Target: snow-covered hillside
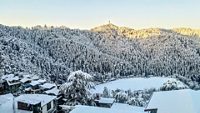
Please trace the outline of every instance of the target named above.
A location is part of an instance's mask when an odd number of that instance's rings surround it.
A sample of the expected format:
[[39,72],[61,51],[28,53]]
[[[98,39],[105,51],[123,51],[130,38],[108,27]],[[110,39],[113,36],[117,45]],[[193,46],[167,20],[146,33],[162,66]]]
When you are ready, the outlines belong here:
[[153,88],[158,89],[163,86],[163,84],[168,82],[169,81],[174,81],[178,83],[178,87],[181,88],[187,87],[185,85],[185,84],[173,78],[157,77],[152,77],[150,78],[131,78],[121,79],[113,81],[110,82],[97,85],[94,90],[91,90],[92,93],[103,93],[104,89],[104,87],[107,87],[109,91],[113,90],[117,90],[118,89],[126,91],[130,90],[133,91],[140,90],[149,89]]
[[95,76],[95,81],[101,82],[109,80],[113,78],[124,78],[130,75],[134,75],[140,77],[151,75],[158,76],[171,76],[175,74],[182,77],[180,78],[193,88],[199,88],[198,86],[200,82],[200,39],[198,34],[198,30],[188,29],[161,29],[155,28],[138,30],[130,29],[132,28],[120,27],[112,24],[108,24],[89,30],[70,29],[65,27],[51,27],[43,26],[45,27],[38,26],[30,28],[15,27],[11,27],[0,25],[0,59],[1,63],[0,67],[3,74],[23,72],[40,75],[48,80],[64,82],[71,71],[81,70]]

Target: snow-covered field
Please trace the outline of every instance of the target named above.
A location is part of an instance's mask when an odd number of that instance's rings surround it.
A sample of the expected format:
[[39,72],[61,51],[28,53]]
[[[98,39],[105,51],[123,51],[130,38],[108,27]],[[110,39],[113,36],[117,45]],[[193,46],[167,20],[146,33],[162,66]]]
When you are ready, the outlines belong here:
[[110,90],[114,90],[118,89],[125,90],[125,91],[130,89],[130,90],[134,91],[135,90],[141,90],[153,88],[158,89],[165,83],[170,80],[171,81],[177,81],[179,85],[179,87],[184,87],[185,85],[181,82],[173,78],[159,77],[152,77],[150,78],[131,78],[121,79],[113,81],[110,82],[97,85],[94,90],[91,90],[92,93],[102,93],[104,89],[104,87],[107,87],[109,91]]

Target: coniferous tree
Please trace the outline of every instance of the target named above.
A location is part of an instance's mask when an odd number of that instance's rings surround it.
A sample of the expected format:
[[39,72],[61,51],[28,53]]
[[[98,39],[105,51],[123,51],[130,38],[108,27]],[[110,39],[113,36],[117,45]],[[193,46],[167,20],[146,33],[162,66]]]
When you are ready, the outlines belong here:
[[91,98],[89,90],[93,88],[94,88],[93,77],[87,73],[85,73],[79,70],[80,71],[77,71],[70,73],[69,78],[68,76],[67,82],[60,87],[60,89],[67,101],[66,104],[68,105],[72,105],[83,104],[83,105],[87,104],[91,104],[90,101],[91,103]]

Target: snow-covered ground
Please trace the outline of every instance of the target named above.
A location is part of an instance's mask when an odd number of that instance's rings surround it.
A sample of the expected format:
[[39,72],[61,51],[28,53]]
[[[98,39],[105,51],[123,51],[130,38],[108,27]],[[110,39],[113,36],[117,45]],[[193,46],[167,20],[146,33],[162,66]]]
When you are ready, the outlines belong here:
[[110,90],[114,90],[118,89],[125,90],[125,91],[130,89],[130,90],[134,91],[135,90],[141,90],[153,88],[158,89],[165,83],[168,81],[177,81],[179,86],[180,87],[184,87],[185,85],[181,82],[177,80],[174,78],[158,77],[153,77],[149,78],[131,78],[121,79],[113,81],[106,83],[100,84],[94,87],[96,88],[90,91],[93,93],[102,93],[104,89],[104,87],[107,87],[109,91]]

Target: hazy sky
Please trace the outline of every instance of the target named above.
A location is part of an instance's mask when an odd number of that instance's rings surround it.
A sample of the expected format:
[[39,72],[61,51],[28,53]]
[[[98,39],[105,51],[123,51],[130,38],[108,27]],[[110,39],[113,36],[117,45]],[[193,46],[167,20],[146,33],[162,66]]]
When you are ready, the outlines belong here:
[[113,23],[120,26],[126,26],[138,29],[142,28],[157,27],[165,28],[184,27],[200,28],[200,0],[0,0],[0,24],[15,26],[18,25],[23,26],[48,25],[60,26],[63,25],[72,28],[89,29],[95,26],[103,24],[108,23],[109,19]]

